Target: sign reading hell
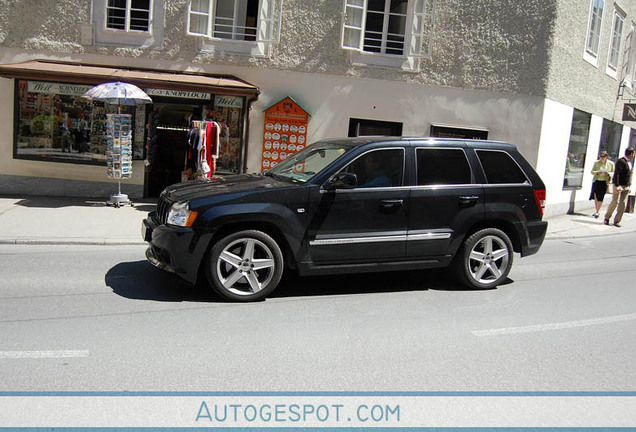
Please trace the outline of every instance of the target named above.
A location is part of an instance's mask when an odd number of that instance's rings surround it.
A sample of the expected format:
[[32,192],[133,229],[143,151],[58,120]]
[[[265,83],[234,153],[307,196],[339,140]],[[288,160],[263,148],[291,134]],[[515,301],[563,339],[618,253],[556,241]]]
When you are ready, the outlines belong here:
[[303,149],[307,144],[307,131],[309,114],[292,99],[287,97],[265,110],[261,171],[267,171],[294,154]]

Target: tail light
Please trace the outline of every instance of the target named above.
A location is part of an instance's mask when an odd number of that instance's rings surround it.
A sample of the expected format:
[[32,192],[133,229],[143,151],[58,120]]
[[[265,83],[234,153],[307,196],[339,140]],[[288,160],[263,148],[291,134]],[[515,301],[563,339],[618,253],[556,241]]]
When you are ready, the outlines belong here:
[[544,213],[543,210],[545,207],[546,195],[546,191],[545,189],[542,189],[538,190],[534,190],[534,195],[541,217]]

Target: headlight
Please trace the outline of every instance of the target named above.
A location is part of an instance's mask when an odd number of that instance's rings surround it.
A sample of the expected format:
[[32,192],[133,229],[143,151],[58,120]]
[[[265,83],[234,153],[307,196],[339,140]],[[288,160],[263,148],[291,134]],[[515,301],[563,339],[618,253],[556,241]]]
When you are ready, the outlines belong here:
[[192,225],[197,216],[197,212],[195,211],[189,210],[189,203],[185,202],[186,203],[177,203],[173,204],[168,214],[167,223],[173,225],[184,227],[188,227]]

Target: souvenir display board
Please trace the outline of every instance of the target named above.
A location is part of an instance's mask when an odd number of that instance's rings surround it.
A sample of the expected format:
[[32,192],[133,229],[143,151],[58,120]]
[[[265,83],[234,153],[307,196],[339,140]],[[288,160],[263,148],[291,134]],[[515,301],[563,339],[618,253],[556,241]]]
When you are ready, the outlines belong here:
[[266,110],[265,111],[261,171],[266,171],[272,168],[285,159],[303,149],[307,144],[307,131],[309,114],[290,97],[287,97]]
[[131,123],[132,119],[130,114],[107,114],[106,131],[107,149],[106,153],[107,159],[107,173],[109,178],[118,179],[126,179],[131,177],[132,173],[132,138]]

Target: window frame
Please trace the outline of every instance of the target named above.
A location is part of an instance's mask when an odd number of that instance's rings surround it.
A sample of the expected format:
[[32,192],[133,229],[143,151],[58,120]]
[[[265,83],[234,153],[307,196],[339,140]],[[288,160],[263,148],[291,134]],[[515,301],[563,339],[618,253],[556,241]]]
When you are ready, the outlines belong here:
[[[122,8],[111,6],[109,4],[110,0],[106,0],[105,5],[106,10],[105,15],[106,18],[104,23],[107,30],[112,31],[137,32],[146,33],[150,33],[152,20],[153,0],[148,0],[148,10],[142,9],[137,9],[133,8],[133,0],[123,0],[127,3],[124,8],[124,29],[109,27],[110,16],[109,15],[109,10],[122,10]],[[137,11],[138,10],[143,11],[148,13],[147,28],[146,30],[131,29],[132,15],[133,10]]]
[[[592,114],[575,108],[573,111],[567,153],[565,159],[565,165],[563,177],[563,183],[562,190],[579,190],[582,188],[585,171],[586,157],[589,144],[591,123],[592,119]],[[573,175],[574,168],[580,168],[571,166],[570,154],[576,154],[575,150],[579,150],[578,153],[583,155],[583,162],[580,167],[581,171]]]
[[[368,11],[368,0],[343,0],[342,24],[341,29],[341,49],[349,52],[351,62],[377,66],[396,67],[413,71],[419,67],[419,60],[423,58],[430,58],[432,50],[433,27],[436,5],[436,0],[407,0],[407,11],[404,32],[404,44],[402,54],[394,54],[382,52],[365,51],[366,29],[366,23]],[[382,39],[381,45],[385,46],[388,41],[388,24],[390,20],[390,0],[384,0],[385,4]]]
[[[97,45],[112,46],[130,46],[144,48],[150,48],[161,49],[163,45],[164,29],[163,25],[165,14],[165,0],[149,0],[149,26],[148,31],[117,29],[107,28],[108,15],[107,10],[108,4],[108,0],[93,0],[93,14],[92,19],[94,30],[93,44]],[[132,4],[132,0],[127,0],[127,6]]]
[[[282,0],[259,0],[257,13],[256,32],[253,40],[232,39],[215,36],[215,29],[217,17],[215,8],[218,0],[202,0],[203,4],[207,3],[207,11],[192,11],[194,0],[188,0],[186,11],[186,34],[197,38],[197,48],[202,51],[209,52],[229,52],[247,55],[269,57],[272,45],[279,42],[281,30]],[[194,31],[192,27],[193,16],[205,17],[206,21],[205,31]],[[243,27],[236,23],[236,12],[232,19],[232,28]],[[232,0],[235,13],[238,0]]]
[[[375,136],[401,136],[403,129],[403,123],[389,121],[368,119],[350,118],[349,121],[348,137]],[[373,127],[391,129],[391,134],[366,134],[360,135],[360,129],[363,127]]]
[[623,70],[622,74],[623,80],[622,84],[624,84],[628,89],[633,89],[634,78],[636,71],[636,23],[632,22],[630,26],[630,30],[626,38],[623,51]]
[[[611,36],[608,51],[608,57],[607,61],[606,74],[616,79],[618,76],[618,72],[620,64],[624,29],[625,25],[626,14],[616,7],[615,7],[613,19],[612,23]],[[620,28],[618,32],[616,27],[620,22]]]
[[[598,64],[599,49],[601,45],[602,33],[602,25],[604,16],[605,4],[605,0],[590,0],[590,12],[589,14],[584,53],[584,59],[597,68]],[[600,4],[600,14],[595,12],[598,8],[595,9],[595,3]]]

